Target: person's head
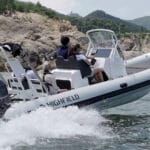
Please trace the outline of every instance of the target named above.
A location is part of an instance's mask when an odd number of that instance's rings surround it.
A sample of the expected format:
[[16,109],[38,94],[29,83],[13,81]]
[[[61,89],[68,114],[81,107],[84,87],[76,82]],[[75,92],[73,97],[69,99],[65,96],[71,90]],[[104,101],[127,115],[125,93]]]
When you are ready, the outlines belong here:
[[29,60],[31,67],[36,68],[38,65],[37,60],[34,58],[29,58]]
[[36,68],[38,66],[42,64],[42,60],[41,62],[39,55],[35,52],[31,52],[29,56],[29,61],[32,67]]
[[65,36],[62,36],[60,41],[61,41],[62,46],[68,46],[68,45],[70,41],[69,37]]
[[80,53],[81,49],[81,48],[80,44],[76,44],[72,46],[71,46],[69,55],[71,56],[76,54],[79,53]]
[[76,44],[74,47],[75,52],[76,51],[80,51],[81,49],[81,48],[80,44]]

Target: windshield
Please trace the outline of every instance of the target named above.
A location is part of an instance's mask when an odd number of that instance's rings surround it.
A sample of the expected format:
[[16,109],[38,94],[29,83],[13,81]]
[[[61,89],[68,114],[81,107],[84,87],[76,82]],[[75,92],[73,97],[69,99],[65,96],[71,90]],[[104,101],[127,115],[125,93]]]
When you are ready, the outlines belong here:
[[116,43],[116,39],[114,33],[106,30],[99,30],[97,31],[92,31],[88,33],[88,36],[91,42],[92,42],[92,46],[95,48],[114,48]]

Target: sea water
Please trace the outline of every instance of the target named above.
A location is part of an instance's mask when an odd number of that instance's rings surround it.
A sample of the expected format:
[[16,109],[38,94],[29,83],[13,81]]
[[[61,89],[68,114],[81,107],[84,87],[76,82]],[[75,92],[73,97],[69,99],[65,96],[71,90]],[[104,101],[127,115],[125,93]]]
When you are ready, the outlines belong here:
[[[23,147],[30,146],[32,147],[40,145],[44,143],[43,147],[49,145],[53,147],[57,146],[57,142],[56,141],[55,145],[51,145],[50,143],[55,141],[54,138],[57,141],[65,141],[73,139],[78,140],[82,137],[104,139],[109,138],[112,136],[111,132],[111,128],[108,127],[103,125],[104,122],[105,124],[108,120],[101,116],[99,112],[92,110],[79,109],[76,107],[71,107],[54,110],[53,109],[48,107],[49,108],[41,108],[28,114],[24,114],[18,117],[13,118],[7,122],[1,121],[0,124],[0,148],[3,149],[18,149],[23,146]],[[65,146],[65,143],[63,142],[63,146]]]
[[54,110],[50,107],[44,108],[40,108],[37,110],[27,114],[23,114],[20,116],[12,118],[8,122],[1,120],[0,123],[0,150],[149,150],[150,148],[150,95],[138,101],[127,105],[126,105],[101,112],[93,109],[80,109],[76,106]]

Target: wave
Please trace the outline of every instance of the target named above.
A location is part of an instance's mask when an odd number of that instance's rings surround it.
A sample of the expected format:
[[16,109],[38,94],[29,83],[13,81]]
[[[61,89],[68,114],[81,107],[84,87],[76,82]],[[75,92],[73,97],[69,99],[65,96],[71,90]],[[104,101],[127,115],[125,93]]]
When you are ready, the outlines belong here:
[[83,136],[95,136],[99,138],[110,138],[110,134],[108,133],[112,130],[108,127],[106,127],[102,124],[107,122],[109,120],[107,120],[100,115],[98,111],[94,110],[79,109],[78,107],[72,106],[72,107],[57,109],[59,110],[54,110],[50,107],[40,108],[37,110],[27,114],[24,114],[18,117],[14,118],[13,118],[7,122],[1,121],[0,124],[0,149],[6,150],[10,148],[11,150],[11,146],[13,146],[21,143],[34,144],[38,138],[68,138],[80,135]]

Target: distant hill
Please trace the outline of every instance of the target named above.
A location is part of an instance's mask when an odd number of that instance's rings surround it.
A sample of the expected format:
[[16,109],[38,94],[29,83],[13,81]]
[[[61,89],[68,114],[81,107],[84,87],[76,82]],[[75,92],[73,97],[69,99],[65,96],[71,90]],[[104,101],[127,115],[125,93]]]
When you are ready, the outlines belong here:
[[143,17],[137,18],[133,20],[130,20],[130,22],[135,24],[138,25],[142,26],[149,30],[150,30],[150,16],[147,16]]
[[118,31],[120,30],[122,32],[135,32],[143,30],[146,30],[141,26],[139,26],[124,20],[113,16],[108,14],[103,11],[99,10],[95,11],[86,16],[88,18],[93,18],[91,17],[96,18],[102,20],[104,22],[104,26],[106,23],[106,29],[108,24],[112,25],[109,27],[112,28],[114,30],[118,30]]
[[86,17],[93,17],[101,19],[108,19],[113,21],[117,21],[120,20],[118,21],[122,20],[118,18],[108,14],[105,12],[101,10],[97,10],[87,15]]
[[137,32],[146,31],[146,28],[145,28],[141,26],[136,25],[132,23],[121,19],[108,14],[103,11],[99,10],[98,10],[91,13],[84,17],[80,18],[76,18],[72,17],[73,18],[68,18],[71,22],[72,24],[77,26],[80,31],[85,32],[90,29],[99,28],[103,28],[110,29],[118,33],[133,32]]
[[146,31],[146,29],[145,28],[131,23],[123,20],[119,18],[112,16],[108,14],[103,11],[98,10],[93,12],[88,15],[84,17],[80,17],[79,15],[75,13],[71,13],[70,15],[66,15],[56,12],[56,11],[41,5],[38,1],[36,4],[34,4],[30,2],[24,2],[16,0],[11,0],[7,1],[3,0],[0,0],[0,12],[1,14],[6,13],[6,16],[8,11],[12,13],[13,12],[17,11],[21,12],[30,13],[32,12],[47,16],[50,18],[56,19],[59,20],[68,20],[72,23],[70,24],[77,26],[77,28],[81,31],[85,33],[88,30],[98,28],[102,28],[111,29],[118,33],[133,32],[137,32]]
[[72,17],[81,18],[81,17],[78,13],[70,12],[72,13],[68,14],[68,16]]

